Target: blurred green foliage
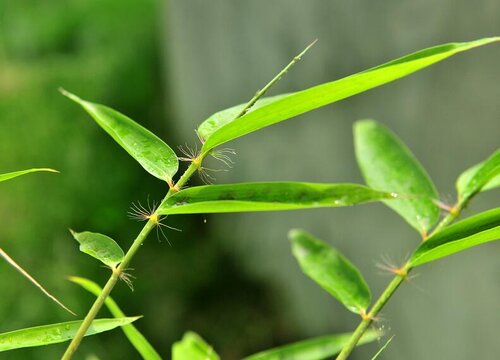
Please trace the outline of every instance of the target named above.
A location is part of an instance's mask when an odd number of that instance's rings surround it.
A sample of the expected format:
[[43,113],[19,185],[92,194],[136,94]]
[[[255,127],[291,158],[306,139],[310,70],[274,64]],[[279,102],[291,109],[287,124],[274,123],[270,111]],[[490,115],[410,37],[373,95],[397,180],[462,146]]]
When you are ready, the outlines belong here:
[[[128,115],[163,137],[172,147],[181,142],[174,138],[164,99],[169,96],[162,87],[165,76],[162,69],[160,44],[162,4],[157,1],[91,1],[2,1],[0,5],[0,173],[45,164],[61,171],[60,175],[35,175],[0,186],[0,245],[82,317],[93,300],[92,296],[66,281],[67,274],[84,275],[103,284],[109,272],[81,254],[68,229],[97,231],[113,236],[124,248],[130,244],[140,225],[125,217],[131,202],[158,199],[166,190],[164,183],[152,179],[85,115],[56,91],[60,86],[93,100],[110,105]],[[164,239],[152,237],[134,263],[135,289],[134,294],[122,283],[112,295],[128,314],[144,314],[145,318],[136,324],[166,358],[171,346],[188,329],[199,331],[216,344],[221,353],[232,358],[273,344],[272,338],[287,332],[282,320],[276,319],[272,294],[266,286],[241,271],[236,260],[227,250],[216,248],[206,229],[193,226],[194,216],[177,219],[175,226],[183,230],[182,235],[168,233],[172,248]],[[4,263],[0,263],[1,294],[0,309],[0,332],[71,319]],[[80,357],[93,354],[103,359],[132,359],[138,357],[120,331],[84,340]],[[21,350],[1,355],[7,359],[52,359],[61,355],[64,344],[45,348]]]

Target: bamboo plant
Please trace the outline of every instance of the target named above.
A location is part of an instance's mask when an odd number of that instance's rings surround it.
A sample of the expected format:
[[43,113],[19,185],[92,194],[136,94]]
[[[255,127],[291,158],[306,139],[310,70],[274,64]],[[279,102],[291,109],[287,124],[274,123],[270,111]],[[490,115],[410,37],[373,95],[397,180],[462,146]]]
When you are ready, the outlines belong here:
[[[206,119],[196,130],[201,143],[198,150],[185,149],[181,157],[160,138],[130,118],[106,106],[85,100],[65,90],[60,91],[81,107],[126,151],[151,175],[164,182],[167,194],[154,209],[134,208],[131,214],[146,223],[126,252],[111,237],[92,231],[70,231],[83,252],[99,260],[110,269],[110,278],[102,288],[90,280],[72,276],[72,281],[96,295],[96,299],[84,319],[57,341],[73,338],[61,359],[71,359],[84,337],[97,328],[96,318],[104,304],[119,319],[126,336],[144,359],[160,359],[160,355],[130,322],[137,318],[128,318],[109,295],[120,279],[131,286],[131,279],[127,269],[152,230],[167,226],[164,221],[166,216],[185,214],[272,211],[350,206],[379,201],[384,203],[405,219],[419,234],[422,241],[406,263],[399,267],[388,268],[395,277],[373,303],[370,290],[358,269],[337,250],[303,230],[294,229],[289,232],[293,253],[304,273],[360,318],[360,325],[351,333],[328,335],[249,355],[246,360],[293,359],[322,359],[339,354],[337,359],[346,359],[356,346],[379,338],[383,334],[369,327],[379,312],[414,268],[473,246],[500,238],[500,208],[493,209],[452,224],[477,193],[500,185],[500,151],[459,176],[457,183],[457,202],[449,208],[438,202],[438,194],[427,173],[405,145],[388,129],[373,120],[355,122],[354,135],[357,160],[367,184],[342,183],[268,182],[189,186],[189,180],[197,173],[208,180],[204,160],[210,155],[226,164],[230,159],[228,150],[220,147],[232,140],[274,124],[366,91],[404,77],[459,53],[499,41],[499,36],[463,43],[450,43],[422,50],[341,79],[321,84],[301,91],[264,98],[268,90],[302,57],[309,47],[296,57],[248,102],[217,112]],[[216,351],[197,334],[189,332],[171,348],[173,360],[219,359]],[[10,333],[9,337],[17,342],[8,349],[23,346],[23,338],[18,338]],[[188,167],[179,175],[179,161],[188,161]],[[1,346],[6,334],[0,334],[0,350],[7,350]],[[37,345],[48,344],[39,339]]]

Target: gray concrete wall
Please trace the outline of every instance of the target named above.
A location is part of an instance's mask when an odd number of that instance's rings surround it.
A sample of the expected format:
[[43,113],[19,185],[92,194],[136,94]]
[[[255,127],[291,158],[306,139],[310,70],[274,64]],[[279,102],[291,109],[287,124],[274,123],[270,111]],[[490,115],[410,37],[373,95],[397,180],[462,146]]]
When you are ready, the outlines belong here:
[[[272,90],[272,94],[297,90],[342,77],[425,47],[452,41],[464,41],[498,34],[500,19],[500,2],[494,0],[462,1],[328,1],[256,0],[252,1],[204,0],[171,0],[166,14],[165,45],[168,82],[177,135],[195,142],[194,128],[211,113],[247,100],[296,54],[316,37],[319,41],[306,57]],[[500,136],[498,98],[500,45],[493,45],[458,56],[404,79],[237,140],[229,145],[237,151],[236,165],[229,173],[218,173],[218,183],[276,180],[296,180],[326,182],[361,182],[354,158],[351,126],[356,119],[371,117],[389,126],[407,143],[431,174],[445,201],[454,198],[454,178],[465,168],[496,150]],[[261,214],[220,215],[207,218],[221,245],[245,259],[241,265],[262,279],[274,283],[282,295],[283,310],[306,335],[352,330],[359,319],[344,309],[302,274],[291,255],[286,235],[291,227],[305,228],[340,249],[362,269],[376,297],[390,278],[379,274],[374,264],[384,255],[399,261],[419,243],[418,236],[396,215],[380,204],[352,208]],[[496,359],[500,349],[496,328],[499,320],[500,279],[499,244],[493,243],[419,269],[420,276],[402,288],[384,309],[380,325],[396,336],[382,358],[390,359]],[[498,192],[490,192],[476,200],[467,214],[498,204]],[[366,359],[376,351],[376,345],[358,351],[356,359]]]

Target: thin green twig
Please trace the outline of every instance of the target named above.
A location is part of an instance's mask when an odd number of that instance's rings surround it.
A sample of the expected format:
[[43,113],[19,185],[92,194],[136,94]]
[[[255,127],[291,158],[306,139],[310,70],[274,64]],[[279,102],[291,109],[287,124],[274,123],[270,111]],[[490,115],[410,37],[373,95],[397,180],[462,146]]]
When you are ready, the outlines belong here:
[[286,74],[305,54],[318,40],[316,38],[312,43],[307,46],[299,55],[295,56],[291,62],[286,66],[270,81],[261,89],[257,91],[253,98],[249,101],[241,111],[235,118],[235,119],[240,117],[246,114],[262,96]]

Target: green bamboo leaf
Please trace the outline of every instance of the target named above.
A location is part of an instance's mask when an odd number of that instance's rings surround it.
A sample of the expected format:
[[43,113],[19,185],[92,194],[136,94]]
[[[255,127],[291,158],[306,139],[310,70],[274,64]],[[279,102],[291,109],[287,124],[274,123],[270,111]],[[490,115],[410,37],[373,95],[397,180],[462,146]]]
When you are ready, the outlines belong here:
[[468,218],[445,228],[433,235],[419,246],[410,259],[409,263],[413,267],[448,256],[453,254],[484,243],[500,239],[500,208],[496,208]]
[[30,169],[19,171],[1,174],[0,175],[0,182],[15,178],[16,177],[35,172],[48,172],[59,173],[59,171],[53,169],[47,168],[34,168]]
[[218,360],[220,359],[211,346],[206,343],[199,335],[193,332],[186,332],[181,341],[174,343],[172,350],[172,360]]
[[377,191],[358,184],[324,184],[293,182],[259,182],[257,183],[245,183],[222,185],[211,185],[194,187],[183,190],[170,197],[158,210],[159,215],[184,214],[241,212],[289,210],[312,208],[348,206],[378,200],[396,198],[396,194]]
[[[10,350],[28,347],[32,347],[41,346],[59,343],[67,341],[74,337],[82,322],[81,319],[77,321],[73,321],[40,326],[22,329],[0,334],[0,352]],[[93,335],[114,329],[114,328],[128,324],[135,321],[141,317],[126,317],[117,319],[98,319],[93,321],[91,326],[85,336]]]
[[[343,347],[347,344],[353,333],[345,333],[314,338],[282,346],[255,354],[244,358],[243,360],[320,360],[328,358],[335,355],[341,351]],[[362,345],[374,341],[382,334],[376,330],[367,330],[356,345]]]
[[205,141],[201,152],[207,153],[212,149],[222,144],[252,132],[323,106],[330,104],[406,76],[458,53],[466,51],[476,47],[499,41],[500,37],[492,37],[464,43],[451,43],[428,48],[336,81],[323,84],[301,91],[283,96],[261,100],[260,104],[241,117],[234,119],[229,116],[238,114],[234,109],[228,110],[228,114],[222,113],[209,117],[205,122],[201,124],[198,130]]
[[[138,351],[144,360],[161,360],[160,356],[153,347],[134,325],[129,324],[121,327],[126,336],[137,351]],[[103,289],[100,286],[91,280],[80,277],[73,276],[68,278],[69,280],[79,285],[83,288],[98,297]],[[105,301],[105,304],[111,313],[116,318],[124,318],[125,315],[114,300],[108,296]]]
[[178,160],[174,151],[164,142],[157,136],[128,117],[106,106],[86,101],[73,94],[61,89],[61,93],[80,105],[87,111],[96,122],[150,174],[164,181],[170,181],[178,170]]
[[120,247],[113,239],[103,234],[90,232],[87,231],[78,233],[70,229],[70,231],[73,236],[80,244],[80,251],[81,251],[97,259],[111,268],[115,267],[123,260],[124,254],[123,250]]
[[439,218],[440,210],[435,201],[438,197],[437,191],[425,170],[407,147],[388,129],[372,120],[363,120],[357,122],[354,127],[354,135],[356,159],[367,184],[373,188],[380,190],[397,192],[402,198],[396,201],[386,203],[424,236]]
[[486,160],[470,168],[460,175],[456,183],[457,194],[461,203],[465,203],[473,196],[479,192],[489,190],[500,186],[500,150],[497,150]]
[[366,310],[370,303],[371,297],[369,287],[359,271],[353,264],[338,251],[320,240],[301,230],[290,230],[289,237],[292,243],[292,251],[295,257],[298,261],[304,273],[339,301],[349,310],[355,313],[361,314]]

